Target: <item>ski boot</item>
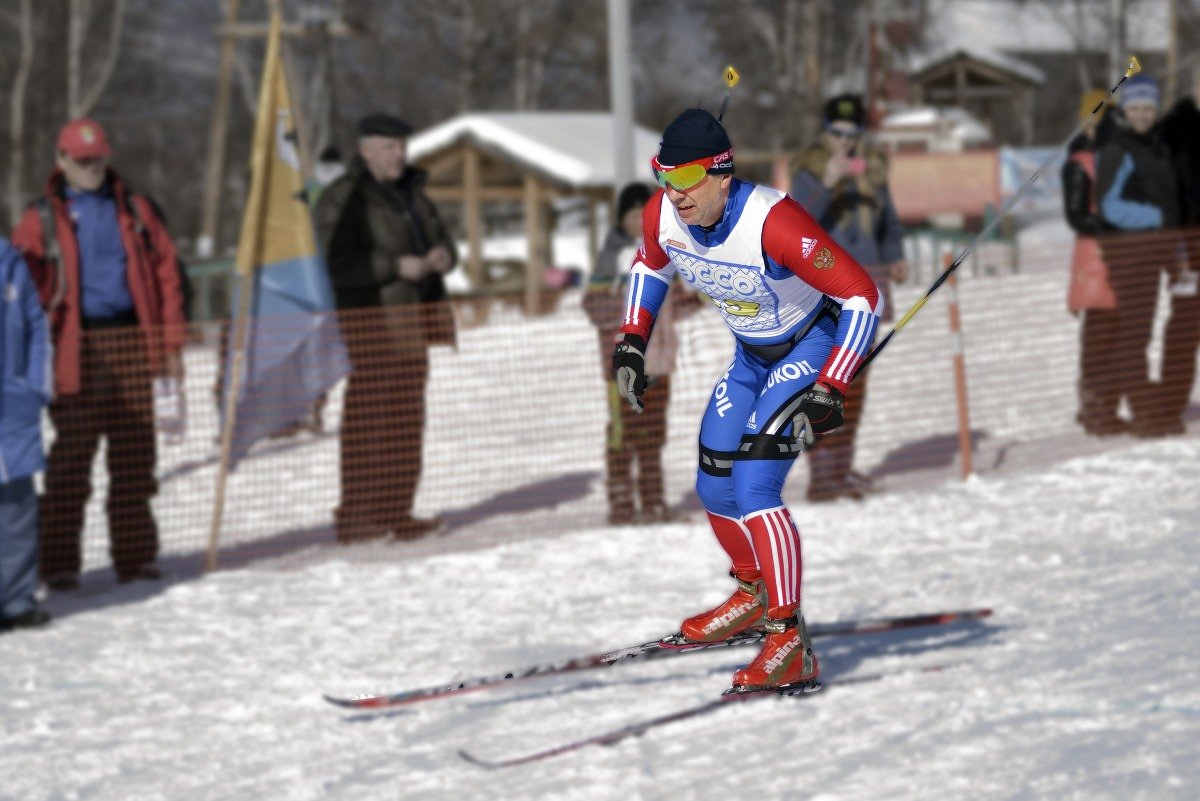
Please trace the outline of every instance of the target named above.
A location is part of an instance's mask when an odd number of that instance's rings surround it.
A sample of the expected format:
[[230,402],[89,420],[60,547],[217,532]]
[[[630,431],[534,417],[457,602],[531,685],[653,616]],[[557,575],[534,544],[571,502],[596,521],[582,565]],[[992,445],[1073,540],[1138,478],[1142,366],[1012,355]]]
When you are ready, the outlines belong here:
[[735,673],[731,690],[735,692],[749,692],[790,687],[798,685],[814,689],[818,687],[819,665],[802,614],[798,608],[778,607],[770,610],[764,624],[767,635],[759,655],[748,665]]
[[758,571],[740,573],[732,569],[730,575],[737,580],[738,588],[731,597],[715,608],[689,618],[681,626],[681,637],[688,642],[720,642],[749,629],[763,626],[766,613],[766,591],[761,575]]

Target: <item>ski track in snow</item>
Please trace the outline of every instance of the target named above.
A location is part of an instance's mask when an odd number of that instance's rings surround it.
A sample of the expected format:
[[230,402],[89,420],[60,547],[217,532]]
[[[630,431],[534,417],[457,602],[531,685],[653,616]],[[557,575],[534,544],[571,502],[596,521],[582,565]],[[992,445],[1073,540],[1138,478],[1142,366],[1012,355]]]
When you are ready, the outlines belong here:
[[[238,569],[168,586],[149,598],[120,587],[107,607],[62,617],[46,630],[0,636],[0,799],[357,799],[837,799],[1194,799],[1200,786],[1200,692],[1194,679],[1200,616],[1200,441],[1181,439],[1063,463],[1049,469],[796,511],[804,540],[806,613],[814,621],[992,605],[996,616],[978,624],[818,642],[829,688],[814,699],[762,699],[652,730],[644,736],[526,766],[488,773],[457,758],[458,747],[490,759],[522,754],[713,699],[752,652],[730,650],[541,680],[371,715],[348,713],[324,703],[321,692],[379,691],[427,685],[636,642],[672,631],[682,617],[722,598],[729,587],[722,555],[705,526],[693,524],[588,531],[467,552],[369,564],[340,556],[295,570]],[[950,663],[941,673],[899,672],[875,683],[837,687],[837,677]]]

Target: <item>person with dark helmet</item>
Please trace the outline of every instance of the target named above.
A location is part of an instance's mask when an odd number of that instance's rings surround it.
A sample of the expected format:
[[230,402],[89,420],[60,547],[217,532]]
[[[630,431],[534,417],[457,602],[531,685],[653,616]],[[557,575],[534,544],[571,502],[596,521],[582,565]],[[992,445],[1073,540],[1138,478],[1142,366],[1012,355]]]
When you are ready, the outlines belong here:
[[734,150],[720,121],[702,109],[688,109],[667,127],[651,168],[661,187],[643,209],[643,242],[633,262],[625,315],[612,358],[619,394],[638,410],[647,391],[645,355],[659,311],[675,276],[712,301],[735,337],[733,361],[716,382],[701,423],[696,489],[718,541],[730,559],[737,588],[727,602],[682,622],[680,640],[718,642],[755,627],[766,631],[759,656],[733,676],[734,691],[809,685],[819,677],[819,664],[806,629],[801,608],[801,546],[798,528],[780,495],[792,463],[816,435],[837,429],[843,422],[845,392],[870,349],[883,301],[872,278],[798,203],[781,192],[734,178]]

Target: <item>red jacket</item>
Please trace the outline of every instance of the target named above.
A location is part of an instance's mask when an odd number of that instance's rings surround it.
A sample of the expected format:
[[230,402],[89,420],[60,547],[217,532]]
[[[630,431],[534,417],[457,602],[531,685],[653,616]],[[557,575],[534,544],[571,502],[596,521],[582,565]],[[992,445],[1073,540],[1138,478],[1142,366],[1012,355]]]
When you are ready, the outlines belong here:
[[[1068,295],[1068,310],[1073,313],[1088,309],[1116,309],[1117,303],[1101,248],[1095,235],[1079,232],[1076,236],[1073,250]],[[1080,209],[1079,214],[1085,213],[1093,219],[1099,216],[1095,193],[1096,183],[1096,152],[1089,150],[1080,150],[1071,154],[1068,159],[1081,167],[1088,180],[1087,210]]]
[[[182,290],[176,264],[176,251],[164,224],[146,198],[128,193],[119,177],[110,170],[109,175],[116,203],[120,234],[126,255],[127,279],[141,330],[145,334],[150,370],[155,373],[162,369],[164,353],[179,353],[185,341],[186,331]],[[62,274],[65,284],[60,293],[58,270],[53,262],[46,258],[40,213],[35,203],[27,208],[12,236],[12,243],[22,252],[50,319],[55,353],[55,390],[57,395],[77,394],[81,388],[81,354],[82,328],[78,245],[63,193],[64,178],[57,169],[47,181],[43,194],[50,202],[56,224],[57,238],[62,255]],[[128,205],[129,200],[137,206],[136,214]],[[59,301],[50,308],[57,294]]]

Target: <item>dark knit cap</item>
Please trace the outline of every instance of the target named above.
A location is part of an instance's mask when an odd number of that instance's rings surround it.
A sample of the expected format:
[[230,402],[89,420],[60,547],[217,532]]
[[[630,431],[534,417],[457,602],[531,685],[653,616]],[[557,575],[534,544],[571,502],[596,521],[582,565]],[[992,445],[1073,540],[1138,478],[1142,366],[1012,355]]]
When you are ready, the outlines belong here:
[[630,210],[636,207],[645,205],[649,200],[651,196],[650,188],[646,185],[641,183],[631,183],[623,187],[618,196],[616,217],[618,221]]
[[854,94],[844,94],[828,99],[824,105],[823,110],[824,121],[826,125],[839,121],[849,121],[861,130],[865,124],[865,110],[862,97]]
[[380,136],[394,138],[406,138],[413,132],[412,128],[402,120],[395,116],[384,113],[372,113],[360,119],[357,124],[357,131],[360,138],[370,136]]
[[[658,156],[658,162],[664,166],[677,166],[733,150],[727,134],[717,119],[707,111],[694,108],[685,111],[668,126],[664,132]],[[732,157],[708,171],[715,173],[734,173]]]

